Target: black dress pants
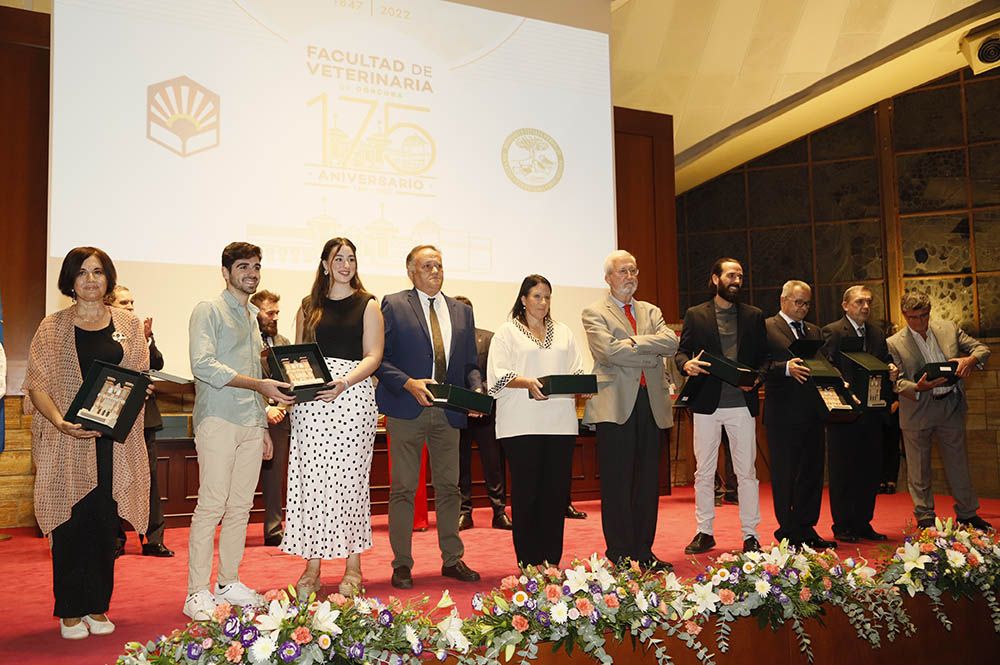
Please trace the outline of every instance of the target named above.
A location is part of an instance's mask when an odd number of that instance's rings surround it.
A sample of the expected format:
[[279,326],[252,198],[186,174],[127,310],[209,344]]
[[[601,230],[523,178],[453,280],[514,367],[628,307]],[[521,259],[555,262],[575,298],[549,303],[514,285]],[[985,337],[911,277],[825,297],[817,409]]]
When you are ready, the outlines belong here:
[[653,560],[652,546],[656,531],[658,511],[658,469],[661,432],[655,421],[650,406],[646,387],[640,387],[634,408],[625,424],[603,422],[597,424],[597,441],[602,508],[602,526],[607,546],[606,557],[615,564],[627,559],[643,562]]
[[468,515],[472,510],[472,441],[477,443],[488,497],[494,516],[504,513],[506,506],[506,489],[504,461],[501,449],[496,437],[494,420],[491,416],[487,418],[469,418],[468,428],[461,430],[459,454],[460,458],[459,479],[459,487],[461,495],[461,513]]
[[71,518],[52,531],[51,542],[53,565],[53,587],[55,599],[54,616],[62,618],[74,618],[89,614],[107,613],[114,585],[115,543],[119,527],[117,505],[112,496],[113,450],[114,443],[109,437],[96,438],[98,486],[72,507]]
[[557,567],[562,556],[565,510],[569,500],[573,455],[576,437],[572,435],[525,435],[500,439],[509,465],[511,477],[511,500],[514,548],[519,565],[540,565],[546,562]]
[[[158,478],[157,467],[158,451],[156,441],[156,429],[148,428],[143,430],[150,473],[149,514],[147,532],[144,537],[147,543],[163,545],[164,541],[165,520],[162,505],[161,497],[158,486]],[[116,539],[116,547],[124,547],[127,540],[124,528],[125,520],[120,520],[118,533]],[[140,535],[140,541],[144,536]]]
[[269,432],[273,446],[272,459],[263,461],[261,466],[260,479],[265,511],[263,526],[264,538],[281,537],[283,533],[283,522],[286,484],[290,442],[289,415],[285,415],[285,420],[275,425],[269,425]]
[[829,466],[829,492],[834,535],[853,534],[863,534],[869,530],[874,513],[875,501],[881,474],[883,423],[882,414],[868,413],[861,416],[858,421],[848,424],[831,424],[827,426],[827,442]]
[[768,425],[767,429],[774,510],[779,526],[774,535],[777,540],[787,539],[794,544],[817,537],[815,527],[819,517],[822,500],[825,454],[824,425],[819,421],[803,425]]

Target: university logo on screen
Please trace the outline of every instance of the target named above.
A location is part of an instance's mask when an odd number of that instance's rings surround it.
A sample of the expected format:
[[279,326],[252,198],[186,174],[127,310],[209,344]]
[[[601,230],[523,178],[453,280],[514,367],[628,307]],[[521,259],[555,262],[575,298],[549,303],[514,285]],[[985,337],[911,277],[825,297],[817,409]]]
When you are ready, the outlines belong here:
[[501,150],[501,160],[504,171],[511,182],[528,192],[543,192],[553,188],[559,183],[563,174],[565,163],[562,151],[555,139],[543,131],[533,128],[524,128],[513,131],[506,139]]
[[217,147],[220,140],[220,96],[187,76],[180,77],[151,84],[147,89],[147,138],[181,157],[187,157]]

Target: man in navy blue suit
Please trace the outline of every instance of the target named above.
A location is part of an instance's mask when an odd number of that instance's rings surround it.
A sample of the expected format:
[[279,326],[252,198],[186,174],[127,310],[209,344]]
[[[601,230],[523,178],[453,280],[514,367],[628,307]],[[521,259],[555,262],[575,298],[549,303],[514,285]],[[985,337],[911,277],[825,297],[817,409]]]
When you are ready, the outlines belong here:
[[394,555],[391,582],[395,588],[412,589],[412,531],[415,493],[417,488],[423,444],[428,446],[433,482],[439,546],[442,554],[442,575],[469,582],[478,581],[481,577],[463,562],[464,548],[458,530],[461,499],[458,485],[460,430],[468,425],[466,414],[433,407],[433,396],[426,386],[430,383],[447,383],[466,387],[467,370],[477,364],[477,354],[473,313],[470,307],[441,293],[444,277],[441,252],[432,245],[417,245],[406,257],[407,274],[415,288],[384,296],[382,310],[385,322],[385,345],[382,363],[376,374],[379,380],[376,397],[380,411],[385,415],[390,441],[391,484],[389,503],[389,524],[390,542]]

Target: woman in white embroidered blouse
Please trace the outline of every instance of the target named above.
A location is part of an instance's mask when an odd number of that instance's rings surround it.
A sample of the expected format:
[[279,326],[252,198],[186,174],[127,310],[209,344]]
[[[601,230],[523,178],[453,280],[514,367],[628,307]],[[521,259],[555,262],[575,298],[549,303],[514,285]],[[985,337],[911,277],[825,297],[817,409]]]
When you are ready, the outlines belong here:
[[541,275],[529,275],[523,281],[509,321],[500,326],[493,338],[487,364],[488,392],[496,398],[496,435],[505,452],[511,476],[511,495],[514,547],[520,565],[558,564],[562,553],[564,514],[569,501],[572,458],[578,427],[575,399],[570,395],[543,396],[539,376],[582,373],[582,359],[571,331],[566,325],[553,321],[550,315],[552,289],[549,281]]

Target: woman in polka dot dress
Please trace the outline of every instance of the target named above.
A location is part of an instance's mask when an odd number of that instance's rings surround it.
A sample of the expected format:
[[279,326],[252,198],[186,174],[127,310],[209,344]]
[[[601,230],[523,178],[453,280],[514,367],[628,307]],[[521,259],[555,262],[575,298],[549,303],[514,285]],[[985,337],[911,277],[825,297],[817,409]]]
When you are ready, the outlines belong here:
[[315,401],[297,404],[292,408],[286,522],[281,550],[308,560],[296,587],[300,598],[321,590],[321,560],[346,558],[346,569],[338,590],[346,596],[357,592],[362,586],[360,553],[372,547],[369,477],[377,419],[377,410],[371,376],[382,360],[385,326],[375,297],[365,290],[357,273],[356,247],[349,239],[337,237],[325,243],[311,293],[304,300],[296,318],[296,343],[317,342],[334,379],[327,388],[319,392]]

